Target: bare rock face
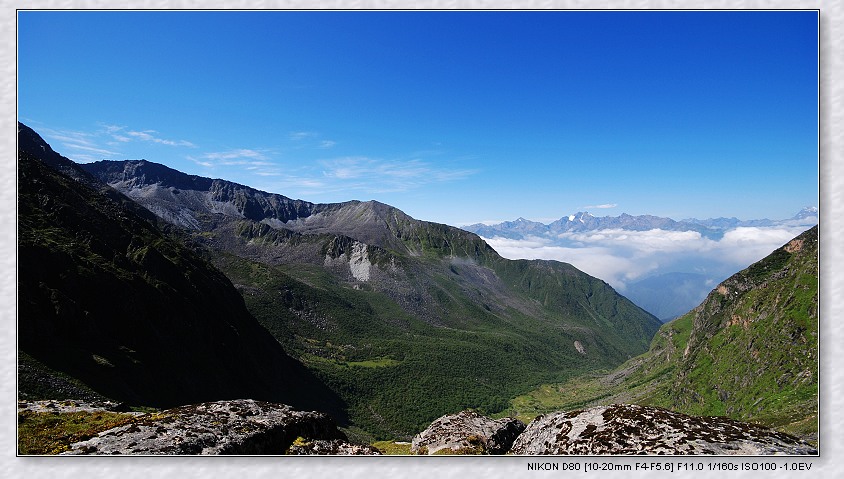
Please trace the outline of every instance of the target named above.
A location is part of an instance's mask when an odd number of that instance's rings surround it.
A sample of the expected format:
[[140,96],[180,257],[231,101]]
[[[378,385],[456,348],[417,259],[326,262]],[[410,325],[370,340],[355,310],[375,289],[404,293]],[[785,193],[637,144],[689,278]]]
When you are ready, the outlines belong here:
[[108,430],[89,440],[73,444],[65,454],[207,455],[228,454],[251,455],[283,455],[298,437],[312,440],[339,440],[334,451],[343,451],[340,442],[344,443],[347,439],[328,415],[322,413],[297,411],[286,405],[248,400],[230,400],[183,406],[142,416],[133,423]]
[[643,454],[693,455],[715,454],[720,455],[814,455],[818,453],[816,448],[794,437],[765,428],[720,417],[694,417],[659,408],[622,404],[617,404],[578,411],[553,413],[541,416],[532,421],[515,442],[511,452],[518,455]]
[[443,416],[436,420],[424,431],[413,438],[411,448],[411,452],[415,454],[434,454],[438,452],[456,454],[504,454],[508,452],[513,442],[525,429],[526,425],[517,419],[507,418],[495,420],[480,415],[472,411],[463,411],[457,414]]

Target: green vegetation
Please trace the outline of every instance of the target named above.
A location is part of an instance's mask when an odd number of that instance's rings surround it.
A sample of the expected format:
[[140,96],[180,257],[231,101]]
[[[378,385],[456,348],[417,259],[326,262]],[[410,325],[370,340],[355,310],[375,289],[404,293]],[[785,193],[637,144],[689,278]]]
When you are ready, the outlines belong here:
[[590,405],[630,402],[664,407],[689,414],[723,416],[758,423],[814,441],[818,430],[818,365],[817,226],[761,261],[728,279],[707,297],[701,307],[663,326],[654,338],[648,352],[630,360],[609,373],[578,377],[563,383],[546,384],[513,399],[506,412],[525,420],[550,411],[572,409]]
[[407,442],[381,441],[377,441],[371,444],[386,455],[411,455],[411,444]]
[[[480,274],[477,266],[426,260],[427,275],[406,278],[405,284],[418,284],[433,299],[426,303],[429,314],[438,318],[434,325],[409,312],[392,296],[367,288],[352,288],[321,267],[305,265],[271,265],[230,255],[216,254],[213,261],[237,284],[251,312],[283,346],[347,401],[351,424],[380,439],[408,439],[441,415],[469,408],[491,415],[506,409],[508,399],[547,381],[559,381],[585,372],[615,366],[631,346],[621,351],[621,339],[608,340],[572,325],[578,316],[559,318],[552,308],[533,307],[540,318],[527,315],[514,307],[502,308],[499,299],[490,295],[487,304],[470,299],[470,276]],[[595,353],[584,356],[572,347],[577,338]],[[512,296],[513,304],[532,302],[531,296]],[[536,294],[562,294],[549,288]],[[563,284],[558,289],[575,287]]]
[[47,455],[58,454],[67,450],[71,444],[89,439],[100,432],[134,421],[134,415],[101,411],[93,412],[66,412],[62,413],[22,411],[18,413],[18,454],[25,455]]

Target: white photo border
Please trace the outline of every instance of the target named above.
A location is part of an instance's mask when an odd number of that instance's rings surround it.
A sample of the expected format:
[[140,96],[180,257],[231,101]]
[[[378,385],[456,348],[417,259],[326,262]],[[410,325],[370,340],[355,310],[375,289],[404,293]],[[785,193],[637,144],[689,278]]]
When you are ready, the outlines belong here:
[[[12,0],[3,0],[0,9],[0,103],[9,116],[0,116],[0,143],[5,160],[0,161],[0,205],[0,294],[3,329],[0,335],[0,389],[3,399],[0,404],[0,476],[35,478],[116,478],[127,479],[155,477],[188,479],[225,478],[318,478],[339,476],[352,479],[415,477],[464,478],[469,474],[491,479],[552,474],[557,477],[578,478],[598,474],[602,477],[665,477],[664,473],[650,471],[586,473],[582,471],[528,471],[528,462],[585,462],[582,458],[551,457],[546,459],[519,457],[192,457],[163,458],[145,457],[16,457],[16,156],[17,114],[16,25],[18,9],[376,9],[636,9],[692,9],[819,10],[820,73],[819,124],[819,193],[821,250],[820,273],[820,419],[820,457],[776,459],[778,463],[799,461],[812,464],[810,471],[765,473],[764,477],[832,477],[844,465],[840,431],[844,428],[842,378],[844,367],[839,367],[844,356],[844,313],[841,299],[844,287],[835,267],[844,261],[841,248],[844,182],[840,171],[844,149],[844,80],[842,74],[844,31],[844,1],[770,0],[766,1],[696,0],[680,1],[637,0],[596,1],[574,0],[541,1],[449,0],[396,1],[386,0],[325,0],[316,2],[304,0]],[[756,477],[762,473],[746,472],[732,473],[706,470],[689,477]],[[636,458],[592,458],[588,461],[633,464]],[[693,458],[698,462],[738,462],[744,459],[720,458]],[[654,463],[653,457],[637,459]],[[675,472],[670,476],[687,475]]]

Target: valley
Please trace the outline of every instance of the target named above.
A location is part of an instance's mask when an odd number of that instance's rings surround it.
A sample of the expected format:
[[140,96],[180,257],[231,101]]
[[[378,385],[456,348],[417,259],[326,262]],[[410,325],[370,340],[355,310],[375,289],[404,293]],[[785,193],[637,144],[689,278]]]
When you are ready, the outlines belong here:
[[817,428],[817,298],[817,226],[760,262],[726,280],[694,310],[665,325],[597,278],[558,260],[506,260],[476,234],[446,225],[416,220],[395,208],[375,201],[317,204],[265,192],[223,180],[192,176],[146,160],[76,164],[53,151],[33,130],[19,124],[19,399],[112,399],[127,409],[166,408],[206,401],[249,399],[278,402],[331,414],[348,437],[357,442],[409,440],[439,417],[468,409],[490,416],[516,415],[527,422],[538,414],[613,402],[654,405],[696,415],[721,415],[760,423],[809,437]]
[[530,417],[552,411],[618,403],[631,403],[658,406],[685,413],[706,416],[724,416],[765,425],[803,438],[817,444],[819,427],[818,406],[818,227],[813,227],[753,265],[729,278],[715,288],[697,308],[660,328],[647,352],[610,371],[576,378],[564,383],[545,385],[511,401],[507,414]]
[[[32,211],[22,209],[23,245],[33,244],[52,255],[51,245],[94,244],[92,249],[66,251],[63,270],[81,270],[94,262],[118,276],[136,274],[158,291],[183,297],[209,292],[187,278],[197,277],[183,264],[195,264],[219,278],[220,291],[181,312],[170,298],[157,299],[140,289],[114,290],[118,283],[103,275],[101,284],[86,278],[84,291],[68,291],[75,307],[69,311],[81,333],[91,329],[90,321],[117,311],[112,299],[129,308],[116,317],[137,318],[101,332],[102,339],[81,336],[74,369],[60,359],[64,353],[38,331],[36,317],[62,323],[60,301],[55,294],[35,294],[43,283],[60,292],[67,273],[50,272],[35,253],[22,259],[20,268],[33,278],[22,283],[21,298],[40,312],[21,309],[19,328],[22,352],[59,373],[69,374],[105,396],[136,406],[163,406],[190,401],[220,399],[249,391],[249,374],[272,386],[258,397],[301,402],[321,388],[328,389],[321,401],[348,428],[365,440],[408,438],[440,415],[469,407],[489,413],[501,411],[510,398],[542,382],[557,381],[615,365],[644,351],[660,322],[616,293],[607,284],[564,263],[549,261],[514,261],[503,259],[476,235],[441,224],[418,221],[389,206],[374,201],[321,205],[285,198],[224,181],[193,177],[150,162],[102,162],[77,166],[56,153],[28,128],[21,126],[22,157],[38,166],[38,156],[59,167],[39,166],[31,181],[38,185],[65,170],[83,180],[62,179],[64,189],[86,184],[104,193],[89,192],[60,216],[64,225],[46,245],[48,222],[31,223],[29,219],[48,215],[37,198],[55,196],[52,186],[21,194],[21,203],[32,204]],[[146,315],[176,324],[186,318],[193,329],[205,322],[228,321],[235,315],[273,339],[282,365],[259,359],[191,356],[168,364],[200,364],[214,379],[193,378],[198,390],[158,398],[153,388],[139,384],[116,385],[126,381],[127,370],[144,369],[148,376],[173,373],[173,367],[151,358],[187,352],[180,336],[195,337],[190,329],[168,335],[169,344],[143,339],[135,329],[150,323]],[[137,225],[153,237],[145,239],[114,232],[115,244],[101,248],[96,231],[107,232],[114,221]],[[90,218],[115,200],[137,209],[138,213],[119,210],[89,227]],[[242,387],[215,390],[213,384],[228,384],[223,371],[235,373]],[[160,376],[156,384],[164,388],[171,382]],[[244,343],[244,354],[257,352]],[[233,326],[244,341],[242,326]],[[274,376],[290,377],[282,384]],[[156,253],[166,246],[172,253]],[[222,361],[226,367],[209,366]]]

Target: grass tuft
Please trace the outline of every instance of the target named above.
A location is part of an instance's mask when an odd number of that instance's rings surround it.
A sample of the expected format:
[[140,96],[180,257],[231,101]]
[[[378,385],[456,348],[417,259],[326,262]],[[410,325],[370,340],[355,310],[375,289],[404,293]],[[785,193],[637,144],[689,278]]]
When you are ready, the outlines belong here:
[[115,427],[133,422],[135,418],[133,415],[103,411],[91,412],[71,412],[65,413],[21,411],[18,415],[18,455],[54,455],[67,451],[71,444],[89,439],[101,432]]

